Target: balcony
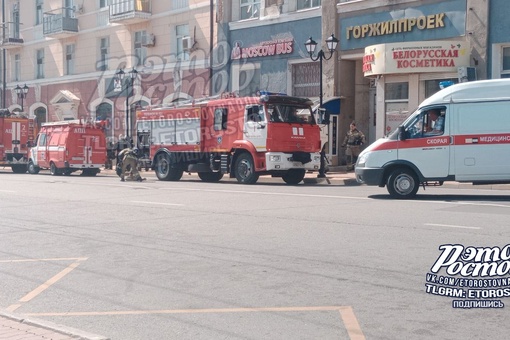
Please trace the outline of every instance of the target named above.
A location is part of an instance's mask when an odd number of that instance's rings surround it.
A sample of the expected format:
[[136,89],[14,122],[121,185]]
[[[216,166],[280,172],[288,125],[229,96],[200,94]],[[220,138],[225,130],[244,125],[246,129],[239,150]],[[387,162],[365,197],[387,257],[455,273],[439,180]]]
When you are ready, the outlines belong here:
[[43,35],[47,37],[60,38],[65,38],[74,35],[78,32],[78,19],[74,18],[74,9],[69,9],[63,8],[58,10],[44,13],[43,22]]
[[112,0],[109,6],[110,10],[110,23],[114,23],[129,24],[137,23],[148,20],[152,16],[152,11],[151,0]]
[[0,36],[0,48],[7,49],[12,49],[20,47],[23,45],[24,41],[20,36],[19,32],[20,28],[19,24],[9,23],[5,28],[4,32]]

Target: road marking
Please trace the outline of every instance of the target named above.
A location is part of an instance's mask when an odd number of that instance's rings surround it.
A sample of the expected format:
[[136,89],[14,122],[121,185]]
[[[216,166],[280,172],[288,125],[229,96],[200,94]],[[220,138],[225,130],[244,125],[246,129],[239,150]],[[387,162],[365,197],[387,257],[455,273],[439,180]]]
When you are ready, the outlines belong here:
[[81,258],[56,258],[36,259],[27,259],[7,260],[0,260],[0,263],[10,263],[29,262],[36,262],[55,261],[84,261],[88,259],[89,258],[83,257]]
[[160,189],[164,190],[168,190],[199,191],[227,193],[246,194],[254,195],[252,194],[267,195],[278,195],[285,196],[302,197],[325,198],[332,198],[351,199],[368,200],[372,200],[371,198],[367,197],[342,196],[334,195],[324,195],[302,194],[285,193],[271,192],[247,191],[226,190],[210,189],[202,189],[180,188],[169,188],[165,187]]
[[208,309],[189,309],[167,310],[114,311],[94,312],[75,312],[37,313],[24,313],[25,315],[30,316],[108,316],[131,315],[173,314],[194,314],[217,313],[243,313],[266,312],[302,312],[325,311],[338,311],[351,340],[366,340],[351,306],[317,306],[315,307],[272,307],[250,308],[230,308]]
[[351,307],[349,306],[345,306],[339,310],[342,319],[351,340],[364,340],[365,338],[363,333]]
[[129,201],[132,203],[149,204],[159,205],[176,206],[184,206],[184,204],[180,204],[168,203],[160,202],[142,201]]
[[[57,274],[38,287],[27,294],[18,301],[19,303],[10,305],[7,309],[9,312],[13,312],[23,305],[22,303],[28,302],[49,288],[75,269],[75,268],[79,266],[81,261],[88,259],[86,258],[77,258],[77,262],[74,262]],[[32,261],[34,262],[39,261],[47,261],[50,259],[33,259],[29,260],[10,261],[13,262],[25,262]],[[56,260],[61,260],[60,258]]]
[[430,226],[435,226],[444,227],[453,228],[470,229],[481,229],[483,228],[477,227],[462,226],[456,225],[451,225],[441,224],[425,223],[425,225]]

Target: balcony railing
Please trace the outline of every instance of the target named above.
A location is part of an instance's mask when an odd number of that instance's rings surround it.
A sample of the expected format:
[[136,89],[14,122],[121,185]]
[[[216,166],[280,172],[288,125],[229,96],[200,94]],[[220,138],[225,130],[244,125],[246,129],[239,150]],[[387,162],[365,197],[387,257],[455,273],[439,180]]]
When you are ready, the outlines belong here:
[[144,21],[150,18],[152,14],[152,0],[112,0],[109,6],[110,10],[110,22],[117,22],[134,23]]
[[0,31],[0,48],[10,49],[19,47],[23,45],[24,41],[20,36],[19,31],[20,33],[20,25],[15,23],[9,23],[4,27],[4,32]]
[[74,18],[74,11],[66,9],[60,9],[61,13],[49,12],[44,14],[43,21],[43,32],[44,36],[49,36],[59,38],[63,38],[72,35],[76,34],[78,31],[78,19]]

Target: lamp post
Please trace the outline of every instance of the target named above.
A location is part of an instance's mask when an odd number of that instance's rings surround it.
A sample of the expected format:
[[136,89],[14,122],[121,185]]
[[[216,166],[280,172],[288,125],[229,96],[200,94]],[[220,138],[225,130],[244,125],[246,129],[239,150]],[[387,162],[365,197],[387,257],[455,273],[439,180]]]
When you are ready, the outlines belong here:
[[18,99],[21,99],[21,112],[25,111],[24,110],[24,100],[26,97],[29,89],[27,85],[26,84],[22,87],[21,88],[18,84],[14,90],[16,92]]
[[[126,140],[130,141],[129,140],[130,130],[131,130],[130,123],[130,114],[129,99],[131,96],[131,89],[133,88],[134,82],[138,75],[138,71],[133,67],[133,69],[127,74],[129,74],[129,78],[127,78],[126,91]],[[124,79],[125,77],[126,79],[126,74],[121,68],[115,75],[117,80],[118,80],[122,83]]]
[[[320,115],[322,119],[322,123],[326,124],[328,130],[327,137],[329,146],[329,119],[325,119],[326,115],[322,113],[323,109],[323,68],[322,63],[323,59],[328,60],[332,58],[333,54],[336,50],[337,45],[339,41],[334,37],[334,33],[330,37],[325,40],[327,47],[329,51],[329,56],[326,56],[326,54],[321,48],[315,57],[314,54],[317,44],[311,37],[305,42],[305,46],[308,53],[312,61],[319,61],[320,74],[319,85],[319,109]],[[321,178],[326,177],[325,172],[325,156],[326,152],[323,146],[321,152],[320,167],[318,177]]]

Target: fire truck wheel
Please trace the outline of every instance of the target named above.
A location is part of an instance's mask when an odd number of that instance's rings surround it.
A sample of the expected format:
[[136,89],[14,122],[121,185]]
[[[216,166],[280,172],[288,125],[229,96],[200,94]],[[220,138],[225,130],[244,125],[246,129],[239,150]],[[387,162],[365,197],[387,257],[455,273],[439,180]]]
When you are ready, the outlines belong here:
[[34,164],[31,160],[28,165],[28,172],[31,174],[38,174],[40,170],[40,168],[34,165]]
[[180,180],[183,174],[183,170],[173,166],[169,155],[165,154],[161,154],[157,156],[156,168],[155,169],[156,175],[159,180],[170,181],[176,181]]
[[285,183],[293,185],[300,183],[304,178],[305,176],[305,169],[291,169],[287,171],[287,173],[282,176],[282,180],[283,179]]
[[235,163],[235,176],[238,182],[244,184],[252,184],[256,183],[259,177],[255,170],[254,162],[250,154],[246,153],[241,153],[243,154],[239,155]]
[[50,174],[53,176],[57,176],[61,175],[61,170],[57,168],[55,164],[52,161],[50,164]]
[[387,189],[391,197],[401,199],[406,199],[413,198],[416,194],[419,187],[419,181],[415,173],[411,170],[404,168],[397,168],[392,172],[388,178],[387,183]]
[[198,176],[202,181],[207,182],[217,182],[221,180],[223,176],[223,173],[219,172],[198,172]]
[[11,168],[14,173],[19,173],[17,174],[26,173],[27,171],[27,166],[25,165],[12,165]]

